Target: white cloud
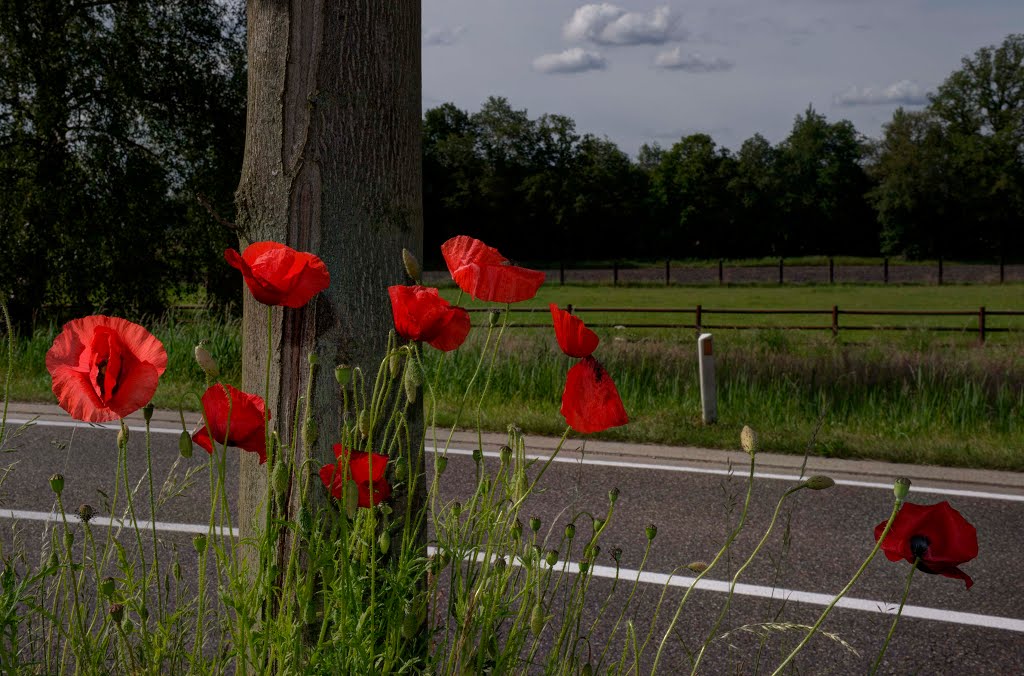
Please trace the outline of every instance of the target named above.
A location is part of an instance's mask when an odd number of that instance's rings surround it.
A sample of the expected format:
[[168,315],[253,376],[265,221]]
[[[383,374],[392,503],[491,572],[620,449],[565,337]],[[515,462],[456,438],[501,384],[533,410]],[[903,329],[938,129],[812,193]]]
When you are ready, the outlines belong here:
[[603,70],[606,66],[606,60],[598,53],[577,47],[568,49],[560,53],[546,54],[536,58],[533,62],[533,69],[543,73],[576,73],[591,70]]
[[456,43],[461,36],[466,32],[465,26],[458,25],[453,27],[446,27],[429,31],[423,34],[423,44],[430,46],[450,46]]
[[684,71],[694,73],[707,73],[731,70],[735,65],[732,61],[719,57],[706,57],[698,53],[683,54],[681,48],[678,46],[672,49],[661,52],[655,58],[655,66],[660,68]]
[[577,42],[588,41],[603,45],[625,45],[660,44],[685,38],[685,33],[679,26],[678,19],[668,6],[660,6],[648,13],[638,12],[629,12],[613,4],[606,3],[579,6],[563,28],[563,35],[566,40]]
[[852,87],[835,97],[835,104],[842,106],[876,105],[891,104],[914,105],[923,105],[927,103],[927,94],[923,87],[911,80],[901,80],[884,88],[862,87],[864,88]]

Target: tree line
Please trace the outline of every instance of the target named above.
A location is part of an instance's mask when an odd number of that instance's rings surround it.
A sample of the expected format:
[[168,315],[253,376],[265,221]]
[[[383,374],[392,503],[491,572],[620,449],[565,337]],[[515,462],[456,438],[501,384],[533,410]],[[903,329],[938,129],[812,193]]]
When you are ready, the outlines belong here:
[[[648,143],[632,158],[609,139],[578,131],[572,118],[548,113],[534,118],[502,98],[490,98],[474,113],[448,103],[426,110],[423,120],[425,263],[440,266],[439,244],[456,233],[477,236],[522,261],[545,263],[622,259],[750,257],[819,254],[990,257],[1021,252],[1024,209],[1024,35],[1010,35],[1002,44],[979,49],[940,85],[922,110],[897,110],[879,140],[865,137],[847,120],[830,121],[810,107],[796,116],[790,135],[775,145],[757,133],[733,152],[706,134],[692,134],[667,147]],[[222,260],[222,251],[233,243],[234,196],[244,149],[246,70],[244,3],[215,1],[102,3],[62,0],[0,0],[0,289],[19,322],[55,315],[54,307],[153,314],[202,288],[211,302],[231,303],[237,296],[237,280]]]

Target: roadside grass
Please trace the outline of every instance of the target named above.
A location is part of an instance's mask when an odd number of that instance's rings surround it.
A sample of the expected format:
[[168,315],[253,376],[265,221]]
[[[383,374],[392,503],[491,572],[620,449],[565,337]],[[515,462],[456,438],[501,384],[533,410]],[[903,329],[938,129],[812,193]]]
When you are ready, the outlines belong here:
[[[595,355],[613,376],[631,418],[630,424],[598,436],[628,442],[734,448],[739,428],[746,423],[758,429],[766,450],[801,454],[821,423],[812,452],[817,455],[1024,471],[1024,335],[1018,331],[991,335],[986,346],[977,346],[975,327],[967,325],[962,333],[849,331],[834,339],[828,331],[788,331],[773,327],[774,320],[793,321],[791,316],[742,317],[742,323],[763,320],[759,330],[715,332],[719,422],[709,426],[701,424],[695,338],[693,329],[596,329],[603,340]],[[479,419],[485,429],[501,430],[514,421],[527,433],[561,435],[565,422],[558,412],[565,373],[573,362],[559,352],[549,325],[548,302],[586,307],[687,307],[699,302],[707,306],[816,308],[826,304],[901,309],[955,309],[984,304],[991,309],[1020,309],[1024,285],[971,286],[941,288],[901,287],[684,288],[545,287],[527,306],[538,310],[532,315],[511,314],[510,321],[542,324],[545,328],[508,328],[495,358],[495,368],[479,407],[475,397],[459,422],[470,427]],[[186,321],[168,318],[145,323],[166,346],[170,362],[153,402],[160,408],[198,410],[203,378],[193,359],[193,347],[202,339],[223,368],[226,382],[239,385],[241,356],[240,322]],[[53,402],[44,357],[60,327],[52,324],[16,340],[10,395],[13,401]],[[461,350],[444,355],[428,349],[429,367],[447,359],[446,381],[437,384],[440,424],[450,424],[479,357],[486,330],[477,326]],[[666,316],[625,313],[605,315],[581,314],[594,323],[666,321]],[[1024,318],[1002,318],[1006,325],[1024,330]],[[476,314],[473,323],[487,325],[486,315]],[[443,294],[454,301],[459,292],[447,289]]]

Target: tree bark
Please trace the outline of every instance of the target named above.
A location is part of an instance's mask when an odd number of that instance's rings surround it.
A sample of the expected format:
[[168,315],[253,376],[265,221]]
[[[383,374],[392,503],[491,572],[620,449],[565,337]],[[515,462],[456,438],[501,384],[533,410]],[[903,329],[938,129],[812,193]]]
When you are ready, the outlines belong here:
[[[335,460],[331,450],[341,424],[341,402],[333,371],[338,364],[362,367],[372,381],[384,352],[392,322],[387,286],[405,282],[401,248],[422,255],[420,1],[411,0],[248,0],[248,102],[246,139],[242,175],[236,197],[242,245],[270,239],[321,256],[330,271],[331,285],[303,309],[274,308],[271,331],[273,343],[268,404],[274,427],[285,441],[302,436],[293,427],[296,403],[305,390],[309,353],[317,354],[320,364],[309,407],[319,427],[319,437],[309,452],[314,468]],[[267,352],[267,309],[245,293],[243,322],[243,390],[263,395]],[[251,454],[242,454],[238,520],[244,537],[251,533],[267,500],[266,471]],[[296,519],[298,489],[292,486],[288,518]],[[304,446],[299,438],[293,468],[303,468]],[[311,482],[310,499],[325,499],[327,494]]]

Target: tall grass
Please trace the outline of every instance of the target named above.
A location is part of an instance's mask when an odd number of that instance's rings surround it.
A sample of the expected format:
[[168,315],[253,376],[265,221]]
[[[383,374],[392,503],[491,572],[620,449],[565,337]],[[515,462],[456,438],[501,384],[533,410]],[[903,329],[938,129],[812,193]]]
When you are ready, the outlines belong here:
[[[711,426],[701,424],[695,341],[692,334],[605,330],[596,355],[613,376],[632,420],[630,425],[604,433],[603,438],[633,442],[732,447],[738,428],[754,420],[765,430],[765,450],[801,454],[822,417],[823,424],[812,452],[825,456],[1017,470],[1024,468],[1024,346],[1015,340],[979,348],[956,337],[942,337],[922,331],[890,336],[856,336],[858,343],[768,328],[746,333],[718,333],[715,338],[719,423]],[[549,414],[557,410],[570,360],[560,353],[550,330],[509,329],[496,358],[486,397],[463,423],[501,431],[512,420],[529,433],[561,435],[562,420]],[[214,357],[227,368],[223,381],[237,385],[240,380],[241,342],[239,322],[188,322],[168,318],[147,324],[165,345],[171,358],[153,403],[162,408],[196,407],[195,398],[185,396],[204,378],[191,356],[193,346],[204,340]],[[17,401],[53,401],[44,357],[59,327],[42,327],[16,341],[10,399]],[[427,352],[431,373],[443,359],[446,377],[439,387],[439,424],[449,424],[479,358],[480,340],[472,335],[468,343],[456,353]]]

